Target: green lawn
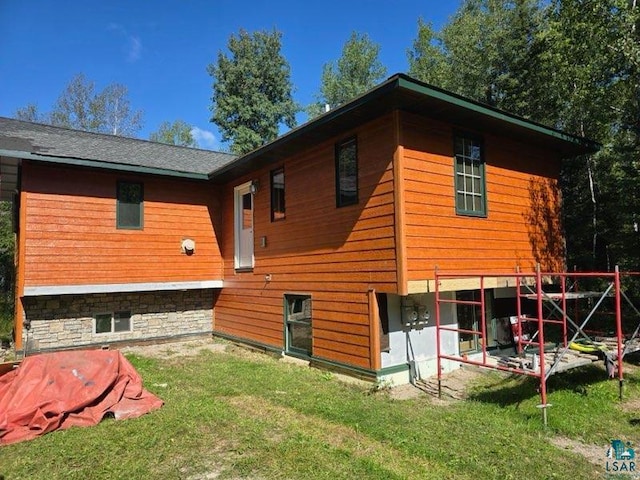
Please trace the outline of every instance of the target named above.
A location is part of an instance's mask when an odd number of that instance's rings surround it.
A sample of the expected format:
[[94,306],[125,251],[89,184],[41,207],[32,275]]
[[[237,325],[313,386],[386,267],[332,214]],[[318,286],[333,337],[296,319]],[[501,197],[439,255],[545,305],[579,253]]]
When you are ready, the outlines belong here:
[[[368,387],[346,384],[326,373],[232,347],[225,353],[201,352],[197,357],[162,360],[130,356],[148,388],[165,400],[165,407],[138,419],[122,421],[106,420],[95,427],[55,432],[30,442],[0,447],[0,474],[7,479],[270,479],[494,479],[605,478],[605,447],[611,439],[622,439],[640,446],[640,413],[630,408],[640,397],[640,376],[634,370],[628,377],[624,404],[617,402],[617,382],[604,380],[603,371],[590,369],[556,378],[550,384],[549,428],[542,427],[534,383],[492,374],[482,378],[468,401],[438,402],[427,396],[409,400],[394,400],[383,392],[373,393]],[[554,446],[550,440],[560,436],[603,447],[601,466],[596,466],[572,451]]]

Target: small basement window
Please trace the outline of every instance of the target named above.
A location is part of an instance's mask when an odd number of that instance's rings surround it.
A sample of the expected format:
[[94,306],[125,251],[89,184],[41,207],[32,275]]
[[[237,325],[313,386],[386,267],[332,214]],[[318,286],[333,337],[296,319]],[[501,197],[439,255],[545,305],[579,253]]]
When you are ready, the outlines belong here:
[[126,312],[104,313],[95,315],[94,330],[96,334],[123,332],[131,331],[131,312]]
[[143,229],[143,184],[139,182],[119,181],[117,184],[117,204],[116,221],[118,229]]

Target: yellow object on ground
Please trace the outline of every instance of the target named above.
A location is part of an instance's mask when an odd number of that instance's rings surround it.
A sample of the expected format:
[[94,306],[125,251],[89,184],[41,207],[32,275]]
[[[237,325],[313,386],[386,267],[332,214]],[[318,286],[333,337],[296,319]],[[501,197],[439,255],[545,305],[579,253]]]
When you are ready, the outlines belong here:
[[586,353],[593,353],[601,351],[606,351],[607,347],[605,344],[584,339],[579,339],[569,344],[570,349]]

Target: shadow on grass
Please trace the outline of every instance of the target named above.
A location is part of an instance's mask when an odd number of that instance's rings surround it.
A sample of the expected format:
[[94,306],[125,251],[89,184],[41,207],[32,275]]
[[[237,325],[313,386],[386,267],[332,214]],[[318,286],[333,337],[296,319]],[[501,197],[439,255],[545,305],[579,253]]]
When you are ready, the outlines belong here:
[[[491,384],[484,384],[475,388],[468,398],[476,401],[490,403],[503,407],[514,405],[518,406],[524,401],[539,396],[539,379],[532,377],[512,375]],[[547,393],[565,390],[587,396],[589,385],[607,381],[606,373],[601,367],[594,365],[589,365],[584,367],[554,375],[547,381]]]

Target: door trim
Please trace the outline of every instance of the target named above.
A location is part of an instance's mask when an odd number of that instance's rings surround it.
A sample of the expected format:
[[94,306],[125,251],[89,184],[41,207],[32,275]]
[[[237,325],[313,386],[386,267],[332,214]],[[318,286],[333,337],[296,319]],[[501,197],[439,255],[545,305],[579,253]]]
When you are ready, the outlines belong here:
[[[254,197],[251,191],[251,181],[234,187],[234,267],[236,270],[249,269],[253,269],[255,261],[253,240],[254,222]],[[251,195],[251,232],[252,240],[250,248],[250,262],[243,262],[244,255],[242,251],[242,245],[241,234],[243,222],[243,216],[242,199],[245,194]],[[246,256],[248,257],[248,252]]]

